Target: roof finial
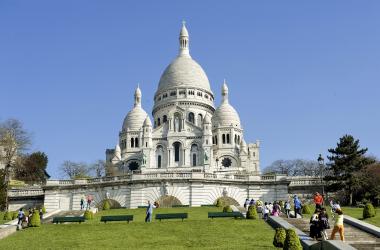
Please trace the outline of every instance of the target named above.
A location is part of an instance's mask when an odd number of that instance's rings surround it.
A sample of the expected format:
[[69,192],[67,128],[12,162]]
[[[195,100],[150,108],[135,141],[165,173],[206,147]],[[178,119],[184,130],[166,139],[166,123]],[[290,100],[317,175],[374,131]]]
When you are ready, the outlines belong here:
[[222,90],[222,94],[223,100],[221,101],[226,102],[228,103],[228,87],[226,81],[226,80],[225,78],[223,83]]
[[137,107],[141,107],[141,100],[142,94],[138,84],[137,88],[136,89],[134,97],[135,97],[135,101],[134,106]]
[[185,27],[186,22],[184,21],[182,21],[182,27],[180,33],[179,39],[180,47],[179,52],[179,56],[186,56],[190,57],[189,50],[189,35],[186,26]]

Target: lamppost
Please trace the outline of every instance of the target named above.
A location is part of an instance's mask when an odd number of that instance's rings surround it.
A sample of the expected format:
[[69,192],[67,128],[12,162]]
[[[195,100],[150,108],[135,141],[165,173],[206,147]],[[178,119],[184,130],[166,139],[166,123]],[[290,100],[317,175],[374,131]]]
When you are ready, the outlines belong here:
[[320,169],[320,176],[322,188],[322,195],[324,198],[324,186],[323,177],[324,163],[324,159],[321,154],[319,154],[318,161]]

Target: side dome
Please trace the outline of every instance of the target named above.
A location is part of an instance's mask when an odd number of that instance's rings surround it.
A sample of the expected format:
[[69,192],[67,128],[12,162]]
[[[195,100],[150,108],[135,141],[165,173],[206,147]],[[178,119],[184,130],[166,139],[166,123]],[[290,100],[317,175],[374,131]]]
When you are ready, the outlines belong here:
[[157,93],[170,89],[191,87],[192,88],[199,88],[207,91],[212,93],[207,75],[199,64],[190,57],[184,56],[178,56],[165,70],[162,75],[160,79],[158,88]]
[[148,115],[145,111],[141,106],[141,100],[142,94],[140,89],[139,86],[138,86],[135,92],[134,98],[135,98],[134,104],[134,108],[127,114],[124,120],[122,130],[128,130],[126,129],[133,130],[138,130],[143,126],[144,122]]
[[128,130],[126,129],[133,130],[139,130],[143,125],[145,120],[148,115],[141,107],[134,107],[126,116],[123,123],[123,130]]
[[236,110],[229,104],[228,95],[228,88],[226,83],[224,82],[222,89],[222,93],[223,99],[221,104],[215,111],[212,118],[212,123],[214,127],[219,126],[231,126],[239,128],[241,128],[240,118]]

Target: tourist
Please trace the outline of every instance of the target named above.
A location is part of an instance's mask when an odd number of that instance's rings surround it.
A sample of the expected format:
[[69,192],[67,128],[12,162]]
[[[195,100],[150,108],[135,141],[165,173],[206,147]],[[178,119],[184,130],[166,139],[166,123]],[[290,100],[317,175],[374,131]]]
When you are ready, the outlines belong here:
[[247,210],[250,202],[249,203],[249,199],[247,198],[244,203],[244,207],[246,211]]
[[279,204],[276,202],[275,202],[273,206],[272,213],[273,216],[280,216],[281,212],[281,208]]
[[341,209],[339,202],[340,201],[334,202],[331,198],[330,203],[330,205],[332,209],[332,212],[334,213],[337,211],[335,210]]
[[297,196],[296,194],[294,197],[294,201],[292,202],[294,202],[295,218],[297,218],[297,214],[301,216],[302,219],[302,211],[301,213],[302,206],[301,202]]
[[272,214],[273,210],[273,205],[274,204],[270,203],[268,205],[269,210],[269,214]]
[[322,238],[322,240],[326,240],[328,239],[326,229],[330,229],[329,221],[329,217],[327,213],[326,208],[322,208],[318,218],[319,220],[319,226]]
[[333,240],[335,239],[335,235],[338,231],[339,232],[341,241],[344,241],[344,227],[343,223],[344,219],[342,210],[340,209],[336,209],[335,213],[337,214],[334,218],[335,221],[333,230],[332,231],[330,239]]
[[319,216],[320,210],[318,209],[317,208],[312,216],[311,215],[310,222],[310,237],[315,240],[316,240],[321,237],[320,230],[321,232],[319,225]]
[[317,209],[321,209],[323,204],[323,199],[322,195],[318,192],[317,191],[314,195],[314,201],[316,208]]
[[249,201],[249,206],[254,206],[255,204],[255,200],[253,199],[251,199],[250,203]]
[[148,202],[148,207],[147,205],[146,215],[145,222],[151,222],[152,220],[153,208],[156,208],[156,206],[149,201]]
[[84,201],[83,196],[80,201],[80,210],[83,210],[84,208]]
[[17,223],[19,226],[22,221],[25,215],[22,208],[20,208],[18,214],[17,219],[18,217],[18,223]]
[[264,205],[263,209],[264,213],[263,214],[263,218],[264,220],[268,220],[269,216],[269,206],[267,202],[265,202]]
[[291,205],[289,201],[286,201],[284,207],[287,218],[291,217],[290,216]]
[[42,221],[43,219],[43,213],[41,208],[39,211],[40,220]]
[[93,198],[89,195],[87,199],[87,209],[89,210],[91,206],[92,199],[90,198]]

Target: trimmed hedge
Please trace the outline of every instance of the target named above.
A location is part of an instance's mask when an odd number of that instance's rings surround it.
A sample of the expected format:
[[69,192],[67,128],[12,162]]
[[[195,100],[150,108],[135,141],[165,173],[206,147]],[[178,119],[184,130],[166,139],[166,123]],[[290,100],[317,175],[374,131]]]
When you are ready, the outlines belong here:
[[111,207],[109,201],[107,200],[105,200],[103,204],[103,210],[110,210]]
[[371,203],[367,203],[363,209],[363,217],[364,219],[374,217],[376,215],[376,211],[374,207]]
[[84,214],[85,221],[86,220],[91,220],[95,217],[94,216],[93,212],[92,212],[88,210],[86,210]]
[[294,229],[289,229],[287,230],[286,231],[286,236],[283,249],[286,250],[301,250],[303,249],[299,238]]
[[246,217],[248,219],[258,219],[258,215],[257,211],[256,206],[251,205],[251,206],[248,207],[248,209]]
[[3,220],[8,221],[12,220],[12,212],[7,211],[4,213]]
[[302,214],[312,214],[313,211],[312,210],[311,206],[306,204],[302,206]]
[[46,209],[45,206],[42,206],[41,210],[42,208],[42,213],[45,214],[46,213]]
[[230,206],[227,206],[223,207],[223,212],[233,212],[232,208]]
[[276,247],[280,248],[284,247],[284,245],[286,237],[286,230],[283,228],[276,228],[276,230],[273,241],[273,245]]
[[31,217],[29,226],[32,227],[40,227],[41,225],[40,217],[38,212],[36,210],[32,215]]
[[216,202],[216,207],[223,207],[224,205],[223,201],[219,198],[218,198]]

